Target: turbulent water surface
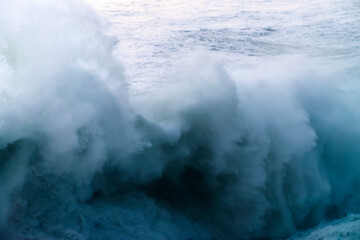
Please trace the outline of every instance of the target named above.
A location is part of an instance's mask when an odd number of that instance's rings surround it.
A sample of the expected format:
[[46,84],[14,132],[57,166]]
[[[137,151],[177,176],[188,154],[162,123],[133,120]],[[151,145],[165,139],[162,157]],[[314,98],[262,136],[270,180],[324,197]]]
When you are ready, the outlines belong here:
[[360,113],[359,108],[360,100],[360,5],[358,1],[321,0],[221,0],[167,0],[84,0],[0,0],[0,239],[77,239],[81,240],[136,239],[360,239],[360,233]]

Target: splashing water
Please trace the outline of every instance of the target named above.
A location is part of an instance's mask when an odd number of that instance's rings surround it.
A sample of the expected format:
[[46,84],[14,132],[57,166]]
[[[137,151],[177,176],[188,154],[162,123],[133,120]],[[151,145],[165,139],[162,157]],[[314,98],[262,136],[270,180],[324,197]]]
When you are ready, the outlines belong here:
[[[157,26],[153,21],[184,7],[186,2],[148,3],[148,19],[137,18],[145,2],[124,3],[118,19],[133,18],[126,22],[135,28],[133,37],[121,22],[110,31],[120,35],[117,39],[108,35],[106,23],[100,20],[92,8],[79,1],[62,0],[10,1],[0,0],[0,220],[1,226],[0,237],[20,239],[221,239],[282,238],[359,210],[360,165],[359,160],[360,143],[359,110],[358,33],[339,34],[359,23],[353,10],[357,5],[339,5],[340,1],[327,1],[325,14],[312,19],[317,1],[308,13],[297,15],[296,21],[283,22],[305,5],[288,3],[281,8],[266,8],[270,3],[252,1],[241,8],[254,28],[235,25],[243,17],[233,1],[226,1],[221,9],[215,1],[206,8],[206,0],[195,4],[192,12],[159,21]],[[96,2],[102,13],[108,14],[112,2]],[[158,55],[148,50],[158,44],[151,36],[161,36]],[[146,21],[159,30],[151,35],[151,29],[138,30]],[[327,25],[329,12],[342,23]],[[126,48],[137,44],[145,46],[133,51]],[[176,36],[166,39],[169,28]],[[297,36],[304,36],[305,42],[300,45]],[[220,16],[214,9],[228,13]],[[332,32],[328,26],[338,26]],[[319,47],[326,42],[329,48]],[[311,20],[319,24],[310,26]],[[301,33],[305,25],[309,30]],[[200,16],[196,22],[192,16]]]

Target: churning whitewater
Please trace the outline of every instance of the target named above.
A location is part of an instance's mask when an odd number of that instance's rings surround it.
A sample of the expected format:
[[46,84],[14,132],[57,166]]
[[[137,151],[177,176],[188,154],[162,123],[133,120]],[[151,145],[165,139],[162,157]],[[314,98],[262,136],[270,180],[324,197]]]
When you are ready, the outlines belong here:
[[[360,223],[356,214],[360,209],[360,133],[359,36],[353,31],[344,36],[354,50],[347,52],[329,43],[332,52],[321,55],[300,50],[301,54],[290,54],[274,50],[275,47],[286,48],[281,42],[272,48],[259,40],[251,40],[250,29],[244,29],[243,41],[235,48],[215,48],[226,43],[217,39],[222,33],[233,44],[235,35],[231,29],[216,31],[210,29],[179,31],[192,37],[191,43],[177,39],[192,51],[197,38],[212,51],[193,52],[165,67],[166,73],[163,81],[149,80],[142,89],[133,90],[140,83],[130,79],[140,75],[139,79],[159,76],[145,67],[136,71],[139,64],[131,65],[129,53],[117,54],[122,42],[108,32],[108,24],[89,6],[78,0],[0,0],[0,239],[71,239],[75,240],[136,239],[248,239],[309,238],[324,237],[330,231],[333,237],[342,234],[352,240],[360,236]],[[233,62],[228,64],[219,54],[229,51]],[[333,225],[314,231],[308,230],[334,220]],[[354,16],[342,20],[342,24],[358,23]],[[264,33],[271,34],[277,29],[259,27]],[[155,65],[163,67],[162,63],[154,55]],[[339,28],[334,38],[340,41]],[[154,87],[147,91],[147,86],[153,82]],[[338,222],[343,229],[334,230]],[[237,55],[247,56],[238,60]]]

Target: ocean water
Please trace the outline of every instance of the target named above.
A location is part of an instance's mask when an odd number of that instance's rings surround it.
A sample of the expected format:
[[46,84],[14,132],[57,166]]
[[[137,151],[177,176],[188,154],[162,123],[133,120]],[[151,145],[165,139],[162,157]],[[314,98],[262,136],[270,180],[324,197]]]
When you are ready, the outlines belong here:
[[0,0],[0,239],[71,239],[75,240],[142,239],[358,239],[360,235],[359,213],[360,209],[360,70],[360,5],[358,1],[321,0],[251,0],[247,1],[219,0],[180,1],[176,0],[84,0]]
[[266,61],[275,61],[279,57],[290,55],[299,55],[331,62],[338,60],[342,61],[347,60],[347,64],[354,64],[354,68],[359,62],[359,33],[356,29],[360,26],[359,15],[359,3],[355,1],[337,1],[333,0],[319,1],[235,1],[231,0],[221,1],[179,1],[175,0],[167,1],[131,1],[87,0],[111,25],[111,32],[119,39],[116,53],[120,55],[128,77],[136,92],[145,88],[151,91],[155,84],[163,81],[169,68],[174,66],[179,59],[193,58],[200,54],[205,54],[213,57],[227,67],[236,69],[259,65]]

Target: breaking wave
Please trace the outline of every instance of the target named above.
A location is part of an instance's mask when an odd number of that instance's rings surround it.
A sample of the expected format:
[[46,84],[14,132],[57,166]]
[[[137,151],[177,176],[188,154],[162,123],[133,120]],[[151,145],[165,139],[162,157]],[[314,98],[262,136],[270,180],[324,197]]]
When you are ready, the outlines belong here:
[[285,237],[295,232],[359,210],[360,161],[359,89],[358,76],[345,68],[335,69],[304,57],[285,57],[255,69],[228,71],[215,61],[203,56],[179,65],[171,75],[173,80],[157,92],[144,95],[130,102],[120,63],[112,53],[117,41],[103,33],[103,24],[92,10],[80,2],[67,0],[47,1],[0,0],[0,213],[3,238],[50,239],[155,239],[268,238]]

